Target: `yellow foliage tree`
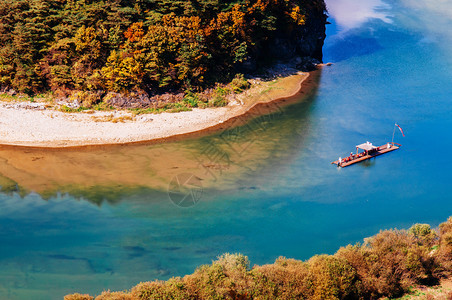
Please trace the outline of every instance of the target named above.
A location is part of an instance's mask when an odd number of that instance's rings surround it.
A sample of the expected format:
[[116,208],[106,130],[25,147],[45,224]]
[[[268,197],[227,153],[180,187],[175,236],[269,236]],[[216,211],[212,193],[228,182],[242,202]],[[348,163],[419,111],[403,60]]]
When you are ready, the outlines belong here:
[[113,51],[108,58],[105,67],[102,68],[102,72],[105,83],[108,90],[119,92],[127,90],[135,87],[140,86],[143,76],[143,66],[132,56],[124,57],[122,52]]

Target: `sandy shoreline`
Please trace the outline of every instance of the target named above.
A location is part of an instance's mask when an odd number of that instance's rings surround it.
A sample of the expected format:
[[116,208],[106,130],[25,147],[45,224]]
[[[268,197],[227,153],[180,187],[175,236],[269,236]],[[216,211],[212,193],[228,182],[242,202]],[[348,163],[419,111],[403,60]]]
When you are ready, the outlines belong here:
[[[9,102],[0,102],[0,145],[54,148],[77,147],[84,146],[146,142],[182,138],[188,135],[195,135],[207,131],[213,131],[227,127],[233,119],[243,115],[260,105],[269,103],[296,95],[302,88],[303,82],[311,75],[301,72],[295,75],[280,78],[261,87],[257,86],[240,95],[235,104],[231,104],[225,107],[201,109],[197,108],[184,112],[141,115],[134,117],[127,111],[97,111],[93,113],[68,113],[52,110],[40,110],[23,108]],[[111,119],[124,120],[124,122],[112,122]],[[131,117],[135,118],[132,121],[126,120]]]

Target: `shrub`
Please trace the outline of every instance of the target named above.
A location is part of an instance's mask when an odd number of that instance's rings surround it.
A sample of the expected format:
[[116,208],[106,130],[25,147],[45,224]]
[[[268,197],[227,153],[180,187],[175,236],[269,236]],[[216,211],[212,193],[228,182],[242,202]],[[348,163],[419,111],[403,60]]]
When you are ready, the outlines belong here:
[[194,274],[184,277],[184,280],[192,294],[196,295],[197,298],[204,299],[220,299],[226,296],[228,292],[227,286],[230,285],[225,282],[227,276],[224,272],[224,268],[218,264],[214,263],[209,266],[202,266],[196,270]]
[[218,85],[215,90],[211,95],[211,99],[209,101],[209,106],[218,107],[222,107],[228,105],[227,96],[231,93],[230,90],[225,87],[220,86]]
[[367,298],[375,298],[385,295],[391,297],[395,297],[400,295],[407,291],[412,284],[434,282],[437,280],[436,274],[437,266],[436,260],[429,253],[430,248],[425,246],[417,240],[414,235],[406,231],[392,230],[383,231],[371,238],[368,238],[363,246],[358,245],[342,248],[337,252],[337,256],[346,260],[355,268],[361,282],[360,286],[357,286],[359,293]]
[[248,284],[247,279],[247,274],[249,266],[249,262],[247,257],[240,254],[224,254],[211,264],[203,266],[197,269],[194,274],[186,276],[183,279],[186,284],[188,291],[198,299],[246,299],[247,292],[246,288]]
[[184,283],[181,278],[177,277],[178,278],[172,278],[165,282],[159,281],[147,282],[143,282],[139,284],[133,288],[130,293],[130,299],[137,300],[169,299],[176,300],[187,300],[194,299],[188,292]]
[[175,277],[177,278],[172,278],[168,280],[165,284],[166,290],[166,296],[168,299],[179,300],[186,300],[195,299],[189,292],[185,283],[180,277]]
[[75,97],[78,98],[80,102],[82,107],[89,108],[93,107],[96,104],[100,102],[101,102],[102,98],[100,93],[85,91],[81,91],[77,93]]
[[418,239],[420,245],[424,245],[430,247],[432,246],[435,241],[437,237],[436,232],[431,229],[430,225],[426,224],[415,224],[407,231],[410,233],[414,235],[416,239]]
[[249,269],[249,265],[250,265],[248,257],[241,254],[232,254],[226,253],[218,257],[218,261],[213,262],[219,264],[224,267],[226,271],[230,273],[235,271],[238,270],[241,272],[246,271]]
[[356,271],[357,277],[357,281],[355,285],[357,294],[363,297],[373,299],[377,297],[378,293],[374,287],[374,282],[373,278],[369,276],[370,266],[367,258],[368,254],[368,249],[363,247],[359,244],[354,245],[349,245],[345,247],[341,247],[335,255],[339,258],[346,260]]
[[216,107],[222,107],[227,105],[227,100],[222,96],[217,95],[212,99],[211,104],[211,106]]
[[227,99],[223,96],[219,95],[215,95],[211,102],[211,105],[215,107],[223,107],[227,105],[228,103]]
[[237,74],[230,84],[234,93],[240,93],[249,88],[250,87],[250,83],[245,79],[243,74]]
[[125,292],[117,292],[104,291],[102,294],[96,297],[95,300],[135,300],[132,296],[132,295]]
[[253,284],[249,293],[252,298],[261,299],[304,299],[307,297],[309,288],[306,284],[306,279],[308,275],[308,264],[302,261],[281,257],[276,260],[274,264],[259,266],[254,267],[251,273],[253,280]]
[[198,94],[195,93],[190,90],[189,89],[186,93],[185,97],[183,98],[183,102],[189,107],[196,107],[198,106],[199,98]]
[[221,96],[227,96],[230,92],[230,90],[224,87],[218,86],[217,87],[215,90],[216,95]]
[[439,253],[438,255],[442,265],[449,274],[452,273],[452,216],[447,221],[439,225]]
[[64,296],[64,300],[92,300],[95,298],[87,294],[83,294],[75,293],[73,294],[72,294]]
[[166,290],[164,282],[156,281],[152,282],[143,282],[132,288],[131,292],[132,298],[133,299],[141,300],[156,299],[165,299],[166,291]]
[[357,298],[357,292],[355,284],[358,278],[357,275],[356,270],[344,259],[329,255],[321,255],[319,256],[315,256],[308,261],[309,269],[307,277],[307,283],[310,288],[308,298],[316,300],[337,299],[344,299]]

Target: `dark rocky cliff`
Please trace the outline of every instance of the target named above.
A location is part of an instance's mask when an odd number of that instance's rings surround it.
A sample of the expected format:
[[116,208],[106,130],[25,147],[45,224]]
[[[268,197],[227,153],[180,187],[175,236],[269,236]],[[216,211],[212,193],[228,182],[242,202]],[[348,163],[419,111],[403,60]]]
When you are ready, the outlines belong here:
[[322,48],[324,43],[327,20],[326,7],[324,0],[313,0],[305,2],[308,9],[305,13],[306,19],[305,24],[296,28],[286,28],[278,29],[274,38],[265,43],[263,49],[256,53],[239,67],[239,71],[251,73],[263,65],[256,62],[264,62],[268,64],[279,62],[284,62],[297,60],[302,62],[300,68],[310,70],[313,64],[322,62],[323,56]]

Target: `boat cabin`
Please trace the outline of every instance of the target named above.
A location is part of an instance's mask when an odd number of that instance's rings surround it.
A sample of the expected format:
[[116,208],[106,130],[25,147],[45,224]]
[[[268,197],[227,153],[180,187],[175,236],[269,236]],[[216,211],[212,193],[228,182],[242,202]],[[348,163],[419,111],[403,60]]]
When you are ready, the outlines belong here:
[[362,149],[366,155],[373,152],[374,150],[375,152],[378,147],[373,146],[372,143],[371,143],[367,141],[367,142],[356,146],[356,155],[360,154],[359,153],[359,149]]

